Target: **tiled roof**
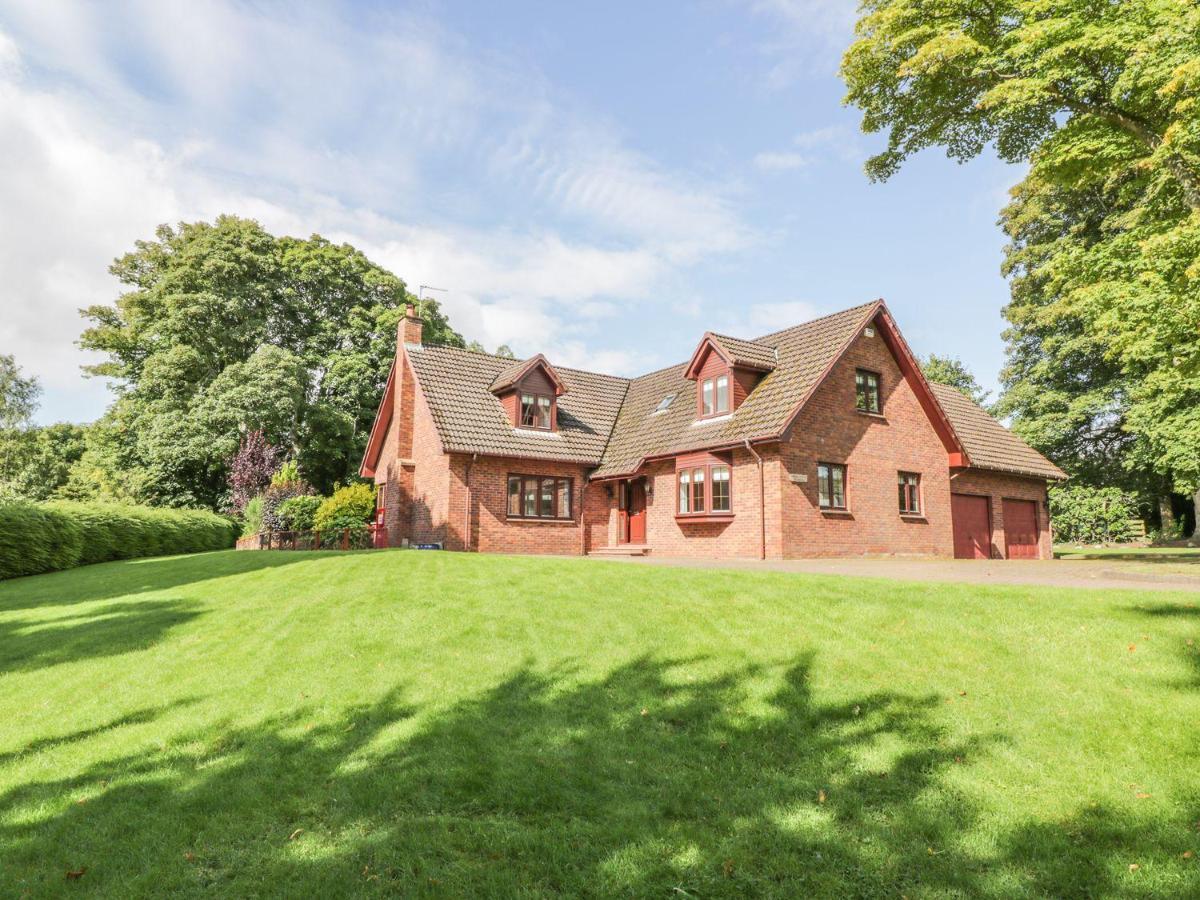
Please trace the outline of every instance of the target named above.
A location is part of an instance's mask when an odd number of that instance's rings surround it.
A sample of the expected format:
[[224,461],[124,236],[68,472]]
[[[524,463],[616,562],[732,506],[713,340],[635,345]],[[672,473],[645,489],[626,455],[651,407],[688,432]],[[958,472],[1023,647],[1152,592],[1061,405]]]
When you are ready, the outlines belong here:
[[554,369],[568,391],[558,398],[557,431],[549,433],[514,428],[491,389],[501,373],[514,367],[510,359],[453,347],[406,345],[406,351],[446,451],[560,460],[598,465],[628,386],[627,379],[563,368]]
[[515,386],[525,373],[539,365],[543,367],[552,381],[557,382],[561,380],[557,369],[551,365],[544,355],[540,353],[529,359],[517,362],[501,370],[497,375],[490,387],[491,392],[496,393]]
[[[593,478],[632,474],[646,458],[778,437],[853,337],[883,308],[878,300],[749,341],[709,334],[735,359],[764,361],[769,353],[773,367],[732,415],[699,421],[695,419],[695,384],[684,376],[686,364],[675,365],[631,380],[565,368],[554,368],[567,392],[558,398],[558,431],[551,433],[513,428],[492,389],[524,371],[528,363],[452,347],[407,345],[407,353],[446,451],[570,461],[596,467]],[[973,466],[1052,479],[1066,478],[1065,474],[953,387],[930,385]],[[656,410],[670,394],[675,397],[663,411]]]
[[[742,344],[771,348],[772,355],[779,355],[775,369],[767,374],[731,416],[695,421],[694,383],[684,377],[685,365],[674,366],[632,380],[602,462],[594,477],[629,474],[637,469],[642,458],[718,446],[728,446],[745,440],[779,436],[797,407],[807,397],[848,342],[882,305],[875,301],[781,331]],[[677,397],[665,412],[654,412],[660,401],[672,392]]]
[[729,360],[731,365],[769,371],[776,367],[777,361],[774,347],[768,344],[735,338],[710,332],[708,336],[715,343]]
[[931,387],[938,402],[946,414],[973,467],[1027,475],[1050,479],[1065,479],[1067,474],[1019,438],[959,390],[943,384],[931,383]]

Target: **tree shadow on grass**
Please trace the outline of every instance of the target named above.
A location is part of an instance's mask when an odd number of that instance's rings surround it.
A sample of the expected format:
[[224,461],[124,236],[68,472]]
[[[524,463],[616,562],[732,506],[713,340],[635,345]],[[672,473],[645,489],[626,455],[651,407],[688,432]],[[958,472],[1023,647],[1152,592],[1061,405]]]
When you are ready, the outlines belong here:
[[197,617],[202,611],[195,603],[176,600],[144,600],[114,603],[94,608],[80,615],[40,620],[18,619],[0,620],[0,673],[25,671],[143,649],[159,641],[171,629]]
[[[1142,605],[1134,607],[1134,611],[1148,617],[1160,619],[1167,618],[1200,619],[1200,605],[1193,602],[1184,603],[1163,603]],[[1187,640],[1180,650],[1184,662],[1193,673],[1189,681],[1184,686],[1188,688],[1200,688],[1200,635]]]
[[175,710],[198,702],[198,697],[185,697],[167,703],[128,712],[106,722],[66,733],[40,738],[20,747],[8,751],[0,752],[0,766],[39,753],[83,742],[98,736],[130,726],[148,724]]
[[22,609],[82,603],[167,589],[200,582],[295,564],[317,557],[338,555],[345,556],[355,552],[316,551],[238,551],[228,550],[182,556],[145,558],[102,563],[56,572],[0,581],[0,612]]
[[[983,856],[968,840],[979,820],[973,801],[955,787],[954,770],[988,751],[996,736],[954,742],[937,725],[941,698],[882,691],[825,703],[813,697],[811,660],[804,657],[782,671],[752,667],[699,678],[691,662],[642,658],[618,668],[600,680],[580,683],[571,672],[522,668],[490,691],[418,720],[398,691],[316,726],[307,708],[248,728],[215,728],[178,737],[162,747],[98,763],[80,776],[22,784],[0,797],[0,881],[34,893],[60,891],[66,869],[88,868],[77,889],[124,896],[179,894],[314,896],[394,895],[787,896],[1011,895],[1022,890],[1084,895],[1111,889],[1110,853],[1146,837],[1130,826],[1096,834],[1090,869],[1046,876],[1046,850],[1036,831],[1017,833],[999,855]],[[763,700],[760,685],[771,679],[779,686]]]

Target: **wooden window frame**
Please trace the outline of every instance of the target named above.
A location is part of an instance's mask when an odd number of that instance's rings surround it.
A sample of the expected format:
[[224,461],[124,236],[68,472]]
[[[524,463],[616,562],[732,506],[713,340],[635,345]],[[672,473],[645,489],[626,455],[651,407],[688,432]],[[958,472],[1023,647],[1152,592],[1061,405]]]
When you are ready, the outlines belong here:
[[[731,518],[733,514],[732,509],[732,465],[725,462],[708,462],[700,464],[682,466],[676,470],[675,493],[676,518],[682,520],[703,519],[707,520]],[[712,491],[714,469],[725,469],[729,474],[725,482],[728,486],[728,509],[714,511]],[[699,500],[702,504],[702,508],[697,509],[695,488],[699,482],[703,484]],[[686,476],[688,509],[681,509],[681,502],[684,498],[684,477]],[[697,481],[697,474],[702,481]]]
[[[898,498],[900,515],[910,517],[920,517],[924,515],[923,508],[922,481],[920,473],[908,471],[898,471]],[[915,509],[906,506],[909,500],[915,500]],[[915,479],[911,485],[904,480],[908,478]]]
[[[817,485],[818,505],[822,512],[849,513],[848,493],[849,495],[848,468],[846,464],[819,461],[817,465]],[[842,506],[834,505],[833,474],[833,469],[840,469],[842,473]],[[828,488],[826,492],[830,501],[829,505],[821,502],[821,491],[823,480],[821,472],[823,466],[828,472]]]
[[[505,510],[507,520],[528,521],[552,521],[567,522],[574,521],[573,511],[574,505],[574,478],[567,476],[539,475],[511,472],[506,477],[506,489]],[[545,482],[551,482],[552,506],[550,515],[541,515],[541,500]],[[568,507],[565,516],[560,509],[560,486],[565,482],[567,486],[567,503]],[[514,479],[519,485],[516,493],[518,514],[512,512],[511,503],[514,495],[512,490]],[[534,514],[526,513],[527,499],[530,495],[534,499]],[[532,481],[534,485],[532,494],[527,490],[527,486]]]
[[[703,419],[727,415],[732,411],[733,399],[732,395],[733,385],[733,380],[731,372],[720,372],[698,381],[698,418]],[[725,382],[725,405],[723,409],[719,402],[720,392],[718,383],[723,378]],[[705,404],[705,388],[711,388],[712,406],[711,411],[706,411]]]
[[[709,494],[709,500],[708,507],[711,515],[732,515],[732,466],[724,463],[714,463],[709,466],[708,488]],[[713,501],[713,489],[716,483],[714,472],[719,469],[723,469],[727,477],[722,481],[726,486],[726,508],[717,510]]]
[[[855,370],[855,408],[858,412],[870,415],[882,415],[881,380],[881,374],[871,370],[859,368]],[[868,385],[868,391],[860,390],[859,380],[862,378],[866,384],[866,379],[873,379],[873,386]],[[867,402],[873,395],[874,407],[872,410]]]
[[[551,395],[521,390],[517,392],[517,407],[518,427],[529,430],[548,431],[554,430],[555,420],[555,398]],[[532,408],[536,412],[541,400],[548,403],[547,415],[547,424],[544,426],[536,424],[525,424],[525,401],[527,397],[532,399]]]

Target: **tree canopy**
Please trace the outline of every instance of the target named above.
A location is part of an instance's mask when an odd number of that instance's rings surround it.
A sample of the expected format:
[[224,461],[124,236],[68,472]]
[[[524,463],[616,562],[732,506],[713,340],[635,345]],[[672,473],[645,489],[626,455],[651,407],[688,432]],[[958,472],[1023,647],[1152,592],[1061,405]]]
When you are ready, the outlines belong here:
[[[324,492],[355,473],[381,396],[405,303],[413,300],[402,281],[349,245],[336,245],[317,235],[305,239],[273,236],[252,220],[223,215],[218,220],[159,227],[155,240],[137,241],[136,249],[114,261],[110,271],[128,288],[113,306],[92,306],[82,312],[91,323],[79,343],[107,357],[88,371],[115,380],[117,398],[97,426],[73,478],[75,489],[169,505],[222,507],[227,501],[227,469],[244,433],[257,431],[298,461],[306,479]],[[426,341],[464,345],[433,300],[420,304]]]
[[35,377],[23,375],[13,356],[0,354],[0,429],[14,429],[28,425],[33,414],[36,410],[42,388]]
[[974,375],[961,360],[956,357],[940,356],[932,353],[919,360],[922,371],[928,380],[956,388],[979,405],[986,407],[990,392],[983,389]]
[[888,178],[914,153],[938,145],[954,159],[967,160],[993,145],[1002,159],[1030,165],[1001,218],[1009,238],[1004,271],[1012,280],[1005,389],[1000,406],[1021,433],[1075,475],[1104,482],[1132,476],[1143,485],[1156,482],[1200,496],[1200,4],[1187,0],[1002,0],[867,0],[841,70],[848,86],[847,101],[861,108],[866,132],[887,131],[887,147],[866,164],[870,178]]

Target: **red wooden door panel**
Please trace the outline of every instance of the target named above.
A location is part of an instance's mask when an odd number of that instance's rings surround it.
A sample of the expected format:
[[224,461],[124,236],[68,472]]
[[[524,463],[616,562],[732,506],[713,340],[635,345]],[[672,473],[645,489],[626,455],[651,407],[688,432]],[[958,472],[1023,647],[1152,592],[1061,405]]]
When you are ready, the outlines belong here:
[[1039,555],[1037,508],[1036,501],[1003,499],[1004,526],[1006,547],[1006,556],[1011,559],[1036,559]]
[[955,493],[951,495],[951,506],[953,526],[954,554],[955,558],[988,559],[991,555],[991,528],[990,503],[988,497]]
[[646,539],[646,502],[645,483],[643,479],[639,479],[631,483],[629,493],[629,543],[636,544],[644,544]]

